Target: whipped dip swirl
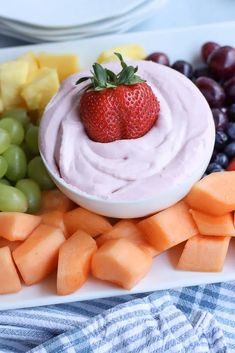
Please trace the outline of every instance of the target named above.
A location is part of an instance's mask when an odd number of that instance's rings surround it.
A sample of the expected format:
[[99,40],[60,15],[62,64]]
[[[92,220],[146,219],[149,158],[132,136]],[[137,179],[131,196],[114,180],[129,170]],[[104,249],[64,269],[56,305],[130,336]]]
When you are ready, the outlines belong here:
[[[130,62],[133,66],[138,65],[138,75],[147,81],[160,103],[160,115],[152,129],[141,138],[129,140],[120,140],[108,143],[95,142],[89,139],[80,120],[78,107],[81,94],[87,83],[83,83],[78,86],[74,85],[79,78],[89,75],[89,71],[84,71],[71,76],[63,82],[59,90],[47,107],[42,120],[40,131],[40,150],[52,170],[68,184],[82,193],[88,194],[103,199],[129,201],[151,198],[164,188],[181,183],[189,177],[201,164],[204,159],[204,154],[212,153],[215,131],[212,115],[208,104],[198,89],[190,80],[171,68],[148,61]],[[120,63],[112,63],[104,65],[116,73],[120,70]]]

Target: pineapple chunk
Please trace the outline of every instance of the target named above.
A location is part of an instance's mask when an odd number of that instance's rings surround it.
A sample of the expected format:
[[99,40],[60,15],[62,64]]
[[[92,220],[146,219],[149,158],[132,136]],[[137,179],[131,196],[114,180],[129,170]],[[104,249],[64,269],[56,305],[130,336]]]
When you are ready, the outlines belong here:
[[99,56],[96,62],[101,64],[107,62],[117,61],[118,59],[114,53],[115,52],[119,53],[123,56],[124,60],[140,60],[145,58],[146,56],[144,49],[144,48],[139,45],[133,44],[127,44],[129,45],[125,45],[117,47],[116,47],[103,51]]
[[6,62],[0,65],[0,88],[2,101],[4,109],[8,109],[15,106],[22,106],[23,101],[20,95],[20,91],[23,85],[26,81],[28,76],[29,68],[29,64],[24,61],[19,61],[15,60],[17,61],[12,61]]
[[42,53],[38,55],[38,60],[40,68],[46,67],[53,68],[57,70],[60,82],[61,82],[66,78],[71,75],[79,71],[78,58],[76,55],[58,55],[52,54]]
[[36,74],[31,82],[26,83],[23,87],[21,91],[21,95],[24,99],[26,103],[29,110],[33,110],[42,109],[47,105],[50,100],[57,91],[59,87],[59,81],[57,72],[55,69],[45,68],[41,68]]
[[31,77],[38,71],[39,67],[36,56],[33,52],[28,52],[24,54],[17,58],[18,61],[24,61],[28,63],[29,65],[29,69],[28,74],[27,81],[31,81]]

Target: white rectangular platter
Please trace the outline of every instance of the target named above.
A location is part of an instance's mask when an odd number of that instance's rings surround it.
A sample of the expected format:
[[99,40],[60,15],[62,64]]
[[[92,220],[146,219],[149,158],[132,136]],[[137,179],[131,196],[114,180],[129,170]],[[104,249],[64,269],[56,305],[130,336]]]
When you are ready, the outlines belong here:
[[[47,280],[40,284],[29,287],[25,287],[18,294],[4,295],[0,296],[0,310],[29,307],[85,300],[129,294],[148,292],[157,290],[225,281],[235,280],[235,243],[231,242],[223,272],[217,273],[208,273],[190,272],[178,271],[173,267],[179,255],[178,249],[171,250],[155,258],[152,268],[148,275],[134,288],[130,291],[120,289],[112,285],[101,282],[92,278],[78,291],[71,295],[62,297],[56,295],[56,279],[55,274],[51,275]],[[126,43],[137,43],[143,45],[148,53],[155,51],[162,51],[167,53],[172,61],[179,59],[183,59],[195,62],[199,62],[199,55],[200,47],[205,41],[212,40],[216,41],[224,45],[230,45],[235,46],[235,22],[233,23],[220,24],[180,29],[159,31],[153,32],[141,32],[100,37],[72,42],[52,44],[34,45],[23,47],[19,47],[4,49],[0,49],[0,61],[10,60],[22,53],[29,51],[39,52],[44,51],[59,53],[64,52],[77,53],[80,58],[82,68],[89,67],[93,63],[101,51],[108,48]]]

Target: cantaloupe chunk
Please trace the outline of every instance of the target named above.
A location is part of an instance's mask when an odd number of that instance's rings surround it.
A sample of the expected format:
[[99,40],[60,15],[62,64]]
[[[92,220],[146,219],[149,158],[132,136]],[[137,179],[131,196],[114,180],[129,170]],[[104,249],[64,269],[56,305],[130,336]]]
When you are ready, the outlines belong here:
[[194,221],[190,213],[188,207],[184,201],[181,201],[176,204],[156,214],[145,219],[138,223],[138,225],[143,232],[145,236],[148,243],[155,247],[159,252],[164,251],[184,241],[197,234],[198,230]]
[[5,246],[10,247],[8,248],[12,251],[15,250],[18,246],[22,244],[22,241],[10,241],[4,238],[1,238],[0,236],[0,248],[3,247],[7,247]]
[[61,82],[66,78],[71,75],[79,71],[78,58],[79,57],[73,54],[67,54],[59,55],[44,53],[40,53],[38,56],[38,60],[40,68],[46,67],[53,68],[57,70],[60,82]]
[[7,246],[5,247],[0,248],[0,294],[14,293],[20,291],[21,289],[21,283],[16,269],[13,261],[10,249]]
[[55,189],[51,190],[42,192],[41,208],[40,211],[42,213],[46,213],[52,211],[57,211],[66,212],[71,210],[76,207],[76,206],[73,201],[72,201],[66,196],[58,189]]
[[42,224],[37,227],[29,237],[18,247],[13,251],[13,257],[16,265],[25,283],[29,285],[37,283],[43,279],[55,269],[57,265],[59,249],[62,244],[65,240],[63,232],[58,228]]
[[198,211],[192,210],[190,210],[190,214],[191,213],[201,235],[222,236],[220,235],[227,236],[235,236],[235,230],[233,218],[232,213],[229,213],[225,215],[221,216],[212,216]]
[[59,80],[57,72],[55,69],[47,68],[43,68],[38,70],[34,76],[32,80],[24,84],[21,90],[21,95],[25,101],[29,110],[33,110],[42,109],[46,106],[55,93],[59,90]]
[[111,230],[103,234],[96,239],[96,240],[98,247],[99,247],[109,240],[114,239],[124,238],[129,240],[133,242],[144,250],[149,252],[151,256],[155,256],[159,254],[159,252],[149,244],[147,243],[141,230],[137,225],[137,221],[135,220],[121,220],[115,224]]
[[185,200],[191,208],[208,214],[216,216],[220,216],[235,210],[235,172],[229,171],[231,172],[221,172],[213,173],[205,177],[195,184],[194,185],[189,193],[186,197]]
[[60,295],[67,295],[72,293],[81,287],[87,280],[91,265],[91,259],[97,248],[95,240],[89,235],[81,230],[76,231],[70,238],[63,243],[60,249],[59,254],[57,276],[57,293]]
[[59,228],[61,229],[65,236],[66,238],[68,234],[67,233],[64,222],[64,213],[60,211],[53,211],[43,214],[42,215],[42,224],[44,224]]
[[0,65],[0,87],[1,97],[3,104],[5,110],[15,106],[22,106],[23,102],[20,92],[22,87],[25,83],[27,79],[28,75],[29,66],[27,62],[23,61],[19,61],[15,60],[16,61],[12,61],[6,62]]
[[123,238],[106,241],[93,256],[91,267],[93,276],[99,279],[114,283],[126,289],[130,289],[133,287],[146,275],[150,268],[152,263],[152,258],[150,254],[142,250],[132,242]]
[[212,236],[196,235],[187,241],[181,256],[177,267],[182,270],[190,271],[211,272],[217,272],[222,271],[228,248],[231,237],[221,236]]
[[64,215],[64,220],[66,228],[69,234],[71,235],[77,231],[79,229],[83,230],[93,237],[97,236],[112,229],[112,226],[108,220],[104,217],[96,214],[83,208],[80,207],[68,212]]
[[11,241],[24,240],[28,237],[33,230],[38,226],[41,221],[41,217],[18,212],[0,212],[0,236],[7,239]]

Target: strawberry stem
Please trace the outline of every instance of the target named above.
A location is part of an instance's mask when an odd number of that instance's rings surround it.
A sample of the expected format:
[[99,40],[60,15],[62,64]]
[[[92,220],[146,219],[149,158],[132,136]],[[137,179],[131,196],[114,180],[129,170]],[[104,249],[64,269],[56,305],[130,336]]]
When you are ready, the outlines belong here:
[[122,68],[122,70],[117,74],[106,68],[97,63],[93,63],[93,71],[91,71],[92,76],[80,78],[76,83],[77,85],[87,80],[91,81],[87,88],[88,89],[92,89],[96,91],[100,91],[109,88],[114,88],[121,85],[131,85],[143,82],[146,82],[140,76],[136,75],[137,70],[138,72],[138,67],[129,66],[125,63],[121,54],[119,53],[114,53],[120,61]]

